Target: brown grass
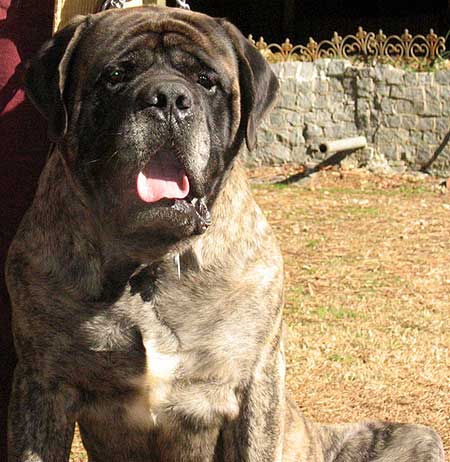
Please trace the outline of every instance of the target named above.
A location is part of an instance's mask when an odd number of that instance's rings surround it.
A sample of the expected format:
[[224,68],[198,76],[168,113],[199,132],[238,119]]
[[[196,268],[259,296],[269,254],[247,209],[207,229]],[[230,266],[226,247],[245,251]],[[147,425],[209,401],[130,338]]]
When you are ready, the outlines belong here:
[[[320,172],[305,186],[268,184],[272,179],[296,172],[294,167],[256,169],[250,172],[257,200],[264,210],[278,237],[285,257],[286,291],[285,319],[289,329],[287,348],[288,370],[287,375],[288,387],[301,408],[311,418],[325,422],[338,422],[374,418],[406,422],[417,422],[433,426],[442,436],[447,453],[450,449],[450,192],[439,185],[440,180],[407,175],[383,177],[360,171],[325,170]],[[74,444],[72,462],[86,460],[78,438]]]

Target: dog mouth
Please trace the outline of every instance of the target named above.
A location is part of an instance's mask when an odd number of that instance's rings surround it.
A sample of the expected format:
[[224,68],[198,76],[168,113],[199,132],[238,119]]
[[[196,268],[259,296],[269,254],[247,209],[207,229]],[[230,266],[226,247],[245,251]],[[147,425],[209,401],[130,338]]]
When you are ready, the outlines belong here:
[[185,199],[189,194],[191,187],[186,171],[180,161],[172,154],[166,151],[162,151],[153,156],[150,160],[139,173],[137,179],[137,192],[140,199],[147,203],[154,203],[164,199]]
[[197,197],[193,190],[192,184],[184,167],[175,154],[168,151],[163,150],[152,157],[138,174],[136,183],[137,195],[142,202],[170,208],[177,212],[190,216],[197,224],[197,233],[203,233],[211,225],[211,216],[207,206],[205,197]]

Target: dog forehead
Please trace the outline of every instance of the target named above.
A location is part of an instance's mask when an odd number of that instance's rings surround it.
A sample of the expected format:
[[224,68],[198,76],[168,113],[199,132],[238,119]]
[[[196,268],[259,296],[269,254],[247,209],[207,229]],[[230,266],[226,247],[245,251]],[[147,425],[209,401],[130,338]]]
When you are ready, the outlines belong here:
[[148,49],[177,49],[194,55],[207,64],[214,63],[214,67],[228,75],[237,75],[238,71],[237,59],[232,43],[224,29],[215,19],[203,14],[178,9],[148,6],[121,10],[110,10],[91,16],[91,24],[79,45],[82,50],[79,54],[87,64],[107,65],[110,61],[119,59],[137,50]]

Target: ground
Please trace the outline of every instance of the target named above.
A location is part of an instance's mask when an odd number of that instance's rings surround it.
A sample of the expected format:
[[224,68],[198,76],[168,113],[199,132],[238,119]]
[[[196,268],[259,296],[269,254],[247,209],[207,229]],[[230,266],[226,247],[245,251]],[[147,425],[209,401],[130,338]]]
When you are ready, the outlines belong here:
[[[260,168],[249,171],[257,201],[264,210],[280,241],[285,260],[286,290],[285,319],[288,326],[287,353],[287,386],[304,413],[313,419],[324,422],[340,422],[374,418],[404,422],[417,422],[434,427],[443,438],[446,451],[450,455],[450,193],[442,179],[416,175],[381,176],[358,170],[347,171],[332,169],[320,171],[310,181],[286,185],[273,183],[299,171],[300,167],[291,166],[276,168]],[[71,461],[76,462],[87,460],[77,437],[74,443]]]

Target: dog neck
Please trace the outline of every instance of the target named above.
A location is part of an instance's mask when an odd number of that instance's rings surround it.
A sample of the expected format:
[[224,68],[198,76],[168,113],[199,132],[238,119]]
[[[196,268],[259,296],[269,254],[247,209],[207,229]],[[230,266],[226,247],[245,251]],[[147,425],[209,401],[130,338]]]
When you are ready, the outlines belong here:
[[[265,217],[255,201],[243,167],[238,161],[227,176],[211,210],[212,224],[205,233],[183,242],[162,260],[162,266],[175,275],[179,279],[190,273],[209,273],[217,271],[222,272],[227,271],[227,267],[235,269],[240,267],[243,273],[250,268],[258,265],[266,257],[270,260],[277,260],[278,245],[270,227]],[[281,256],[279,260],[281,268]]]

